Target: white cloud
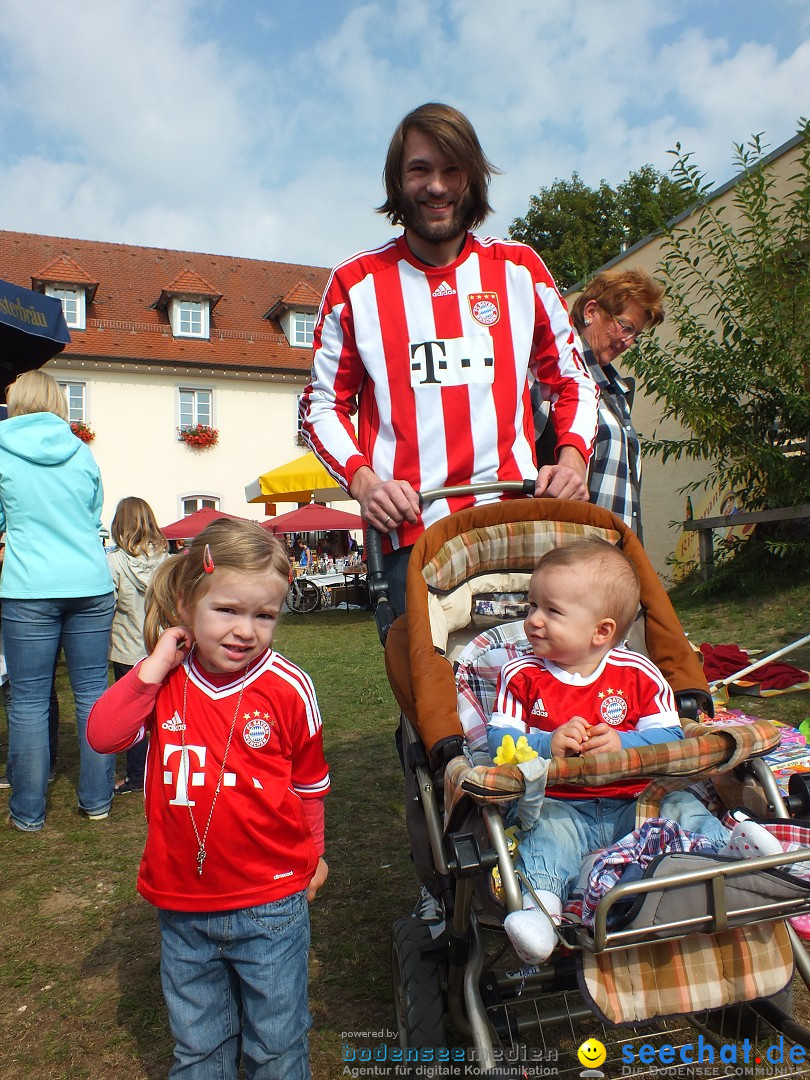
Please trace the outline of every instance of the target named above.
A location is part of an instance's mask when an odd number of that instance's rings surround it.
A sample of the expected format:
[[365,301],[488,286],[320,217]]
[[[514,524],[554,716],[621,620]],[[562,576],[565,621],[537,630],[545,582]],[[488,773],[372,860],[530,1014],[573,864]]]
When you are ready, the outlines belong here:
[[721,182],[732,174],[732,144],[762,130],[773,147],[792,136],[810,83],[810,20],[801,0],[772,0],[772,35],[761,18],[757,38],[746,40],[746,9],[755,12],[754,0],[738,0],[733,26],[719,18],[727,7],[702,0],[575,0],[555,5],[529,0],[453,0],[438,6],[423,0],[396,0],[336,5],[320,0],[282,10],[243,0],[237,5],[218,0],[85,0],[77,6],[54,0],[0,0],[0,193],[6,228],[326,264],[383,241],[391,230],[372,210],[383,199],[380,177],[388,138],[403,113],[426,100],[446,100],[469,113],[488,155],[505,171],[492,185],[497,213],[487,228],[502,235],[538,189],[577,170],[586,182],[619,181],[646,162],[668,169],[667,151],[679,140],[711,178]]

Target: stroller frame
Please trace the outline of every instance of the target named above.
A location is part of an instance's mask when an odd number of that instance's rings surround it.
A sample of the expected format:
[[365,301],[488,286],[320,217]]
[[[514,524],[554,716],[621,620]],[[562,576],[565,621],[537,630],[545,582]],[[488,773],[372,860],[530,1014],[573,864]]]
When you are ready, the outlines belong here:
[[[498,1041],[511,1044],[525,1033],[558,1024],[595,1018],[589,1005],[551,1004],[541,1011],[536,1002],[555,994],[571,995],[572,959],[578,952],[611,953],[645,941],[646,930],[607,930],[610,908],[632,894],[673,891],[704,882],[710,898],[707,911],[655,927],[655,941],[721,933],[730,925],[776,922],[810,911],[810,890],[800,897],[740,909],[728,900],[727,883],[735,878],[810,859],[810,850],[709,867],[616,887],[599,902],[593,934],[580,930],[562,936],[568,954],[530,972],[497,974],[487,962],[486,933],[491,929],[475,888],[497,865],[509,912],[522,907],[521,887],[512,865],[500,804],[506,795],[482,797],[473,778],[467,780],[466,797],[479,804],[480,821],[476,831],[444,824],[439,776],[462,742],[460,724],[437,689],[437,672],[450,670],[446,659],[414,638],[403,618],[390,626],[377,543],[369,536],[367,554],[372,600],[386,648],[386,662],[392,687],[403,711],[403,753],[412,764],[436,876],[436,891],[444,902],[448,924],[441,942],[433,942],[416,919],[400,919],[394,926],[393,962],[396,1012],[402,1049],[418,1046],[426,1031],[442,1031],[438,1009],[445,1010],[456,1030],[473,1041],[476,1061],[487,1076],[526,1075],[499,1067]],[[661,665],[675,690],[682,713],[696,715],[698,703],[711,712],[711,699],[697,659],[693,655],[653,568],[642,574],[642,602],[653,625],[652,638],[665,655]],[[563,520],[614,532],[636,565],[647,560],[635,536],[613,514],[584,504],[541,499],[532,503],[502,503],[457,513],[456,532],[508,521],[516,514],[522,520]],[[771,816],[783,818],[808,810],[810,799],[802,797],[785,802],[768,767],[754,757],[743,764],[731,753],[736,775],[754,777]],[[421,568],[435,546],[429,534],[447,524],[442,521],[417,542],[408,570],[408,620],[426,618],[427,588]],[[810,1032],[770,1001],[743,1006],[789,1037],[810,1046]],[[794,932],[788,928],[798,976],[810,988],[810,959]],[[413,1025],[413,988],[406,985],[415,970],[417,994],[429,983],[427,1018]],[[407,686],[406,667],[427,660],[422,686]],[[719,1034],[694,1014],[687,1018],[692,1028],[716,1040]],[[432,705],[425,723],[417,703],[428,686]],[[515,1003],[533,1005],[533,1016],[509,1015]],[[507,785],[509,799],[517,796],[514,787],[523,781],[512,774]],[[469,761],[454,762],[457,771],[469,770]],[[739,1009],[729,1008],[724,1014],[739,1016]]]

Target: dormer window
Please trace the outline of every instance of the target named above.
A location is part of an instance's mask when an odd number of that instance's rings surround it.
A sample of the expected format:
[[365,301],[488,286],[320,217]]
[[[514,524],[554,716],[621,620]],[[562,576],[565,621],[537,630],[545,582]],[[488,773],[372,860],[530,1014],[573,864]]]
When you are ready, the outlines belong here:
[[299,281],[283,296],[278,299],[265,314],[264,319],[277,320],[290,346],[308,349],[312,348],[315,323],[320,301],[320,293],[307,281]]
[[49,286],[45,288],[45,294],[58,298],[61,302],[66,323],[69,328],[84,330],[86,326],[86,299],[84,289],[70,286]]
[[176,276],[171,283],[164,288],[154,306],[159,310],[166,310],[173,336],[179,338],[209,339],[211,313],[222,297],[209,283],[191,268],[187,268]]
[[297,347],[311,347],[313,343],[313,337],[315,322],[315,315],[297,311],[291,312],[291,326],[292,330],[291,339],[291,344]]
[[194,300],[185,298],[175,297],[169,302],[169,314],[173,335],[176,337],[209,338],[209,299]]
[[86,307],[93,304],[99,284],[87,271],[70,256],[62,254],[32,276],[32,287],[61,301],[66,324],[71,330],[86,330]]

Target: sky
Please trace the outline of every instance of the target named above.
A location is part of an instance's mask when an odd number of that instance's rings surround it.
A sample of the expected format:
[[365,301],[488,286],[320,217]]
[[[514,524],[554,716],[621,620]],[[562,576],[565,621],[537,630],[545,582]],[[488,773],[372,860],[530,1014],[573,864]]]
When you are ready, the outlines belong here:
[[392,227],[373,209],[383,201],[381,174],[389,138],[402,116],[427,100],[450,102],[468,115],[489,158],[501,169],[489,193],[495,212],[481,231],[505,237],[511,221],[527,212],[531,195],[576,171],[589,186],[618,182],[646,163],[666,173],[679,142],[707,177],[719,185],[736,174],[734,147],[759,132],[772,150],[791,138],[810,107],[810,0],[442,0],[79,0],[0,0],[0,222],[11,230],[327,266],[388,239]]

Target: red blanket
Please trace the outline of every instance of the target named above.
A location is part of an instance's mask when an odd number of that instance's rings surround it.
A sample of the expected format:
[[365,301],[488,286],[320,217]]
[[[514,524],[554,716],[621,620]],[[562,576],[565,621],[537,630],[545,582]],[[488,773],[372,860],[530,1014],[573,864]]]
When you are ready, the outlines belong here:
[[[732,644],[728,644],[713,646],[707,643],[701,643],[700,650],[703,656],[703,671],[709,683],[720,681],[749,666],[755,661],[747,652]],[[745,678],[744,682],[755,682],[761,685],[764,690],[778,690],[810,681],[810,673],[792,665],[772,660],[758,668]]]

